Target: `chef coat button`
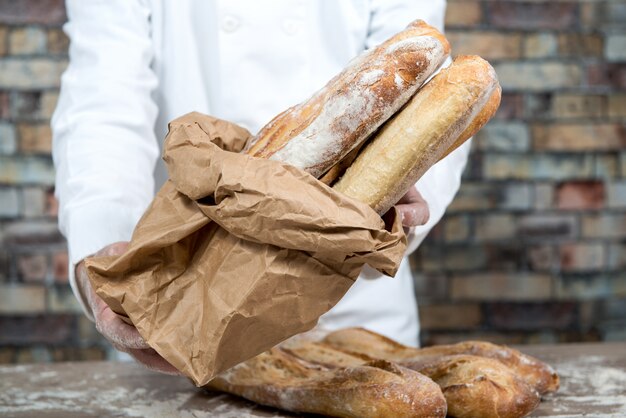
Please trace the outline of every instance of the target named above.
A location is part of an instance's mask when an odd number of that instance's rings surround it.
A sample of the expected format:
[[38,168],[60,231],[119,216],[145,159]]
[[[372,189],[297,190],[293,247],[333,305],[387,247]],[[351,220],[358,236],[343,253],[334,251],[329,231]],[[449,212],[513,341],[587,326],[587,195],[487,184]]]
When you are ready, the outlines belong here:
[[221,27],[223,31],[231,33],[237,30],[240,25],[240,21],[235,16],[229,15],[225,15],[222,20]]
[[298,32],[299,26],[297,22],[293,19],[285,19],[282,24],[282,27],[285,33],[289,35],[294,35]]

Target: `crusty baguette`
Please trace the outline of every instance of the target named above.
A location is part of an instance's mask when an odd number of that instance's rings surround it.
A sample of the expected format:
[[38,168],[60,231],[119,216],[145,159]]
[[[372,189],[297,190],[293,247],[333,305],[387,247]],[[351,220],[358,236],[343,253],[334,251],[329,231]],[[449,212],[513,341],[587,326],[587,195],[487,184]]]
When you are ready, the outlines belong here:
[[[499,86],[495,72],[488,62],[477,56],[458,56],[450,66],[439,73],[414,95],[404,108],[389,120],[359,154],[357,158],[335,185],[334,189],[369,205],[380,214],[384,213],[399,200],[424,172],[440,159],[456,142],[489,101],[493,94],[498,94],[498,100],[492,99],[496,105],[499,100]],[[481,126],[485,123],[480,119],[475,126]]]
[[514,371],[516,375],[528,382],[537,392],[543,395],[558,390],[559,384],[559,377],[552,367],[541,361],[511,348],[486,342],[469,341],[451,345],[440,345],[418,349],[405,346],[378,334],[362,328],[347,328],[327,335],[323,341],[333,347],[357,353],[364,353],[371,357],[397,362],[417,369],[443,356],[462,355],[471,355],[494,359],[499,361]]
[[303,360],[280,348],[274,348],[236,366],[218,376],[209,383],[208,388],[228,392],[262,404],[296,412],[313,413],[341,417],[367,418],[372,417],[446,417],[446,404],[440,389],[433,381],[416,372],[382,360],[362,363],[356,366],[331,369]]
[[323,88],[306,101],[281,113],[266,125],[252,140],[246,152],[257,157],[273,159],[288,163],[319,177],[364,140],[399,109],[441,65],[449,55],[450,47],[445,37],[438,30],[419,20],[410,24],[407,28],[376,47],[365,52],[355,59]]

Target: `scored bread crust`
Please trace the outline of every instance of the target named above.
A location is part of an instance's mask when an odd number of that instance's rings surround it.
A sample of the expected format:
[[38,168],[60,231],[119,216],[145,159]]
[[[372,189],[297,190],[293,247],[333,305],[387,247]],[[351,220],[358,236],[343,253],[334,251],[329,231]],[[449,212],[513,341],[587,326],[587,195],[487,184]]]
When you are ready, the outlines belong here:
[[[448,68],[444,69],[415,94],[402,110],[392,117],[365,147],[333,188],[338,191],[367,204],[380,214],[385,214],[416,181],[454,145],[456,140],[462,137],[469,125],[476,121],[475,127],[480,127],[492,116],[499,101],[499,86],[495,72],[488,62],[477,56],[458,56]],[[490,101],[494,93],[498,100],[492,99],[492,105],[484,114],[484,120],[477,117]]]
[[267,124],[253,139],[246,150],[249,155],[281,161],[297,167],[319,177],[365,139],[407,102],[416,91],[442,64],[449,55],[450,46],[443,34],[421,20],[413,22],[404,30],[378,46],[363,53],[351,61],[345,69],[331,80],[308,100],[284,111]]

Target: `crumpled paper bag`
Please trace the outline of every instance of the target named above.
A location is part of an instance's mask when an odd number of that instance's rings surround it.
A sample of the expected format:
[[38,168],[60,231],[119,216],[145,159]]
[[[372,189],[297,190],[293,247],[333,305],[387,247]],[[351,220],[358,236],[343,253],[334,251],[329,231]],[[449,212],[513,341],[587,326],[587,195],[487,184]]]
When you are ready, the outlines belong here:
[[366,205],[339,194],[306,173],[291,166],[238,153],[250,137],[248,131],[231,123],[196,113],[191,113],[171,122],[163,154],[171,177],[158,193],[135,229],[127,252],[119,257],[90,258],[86,260],[87,271],[96,293],[118,314],[135,326],[152,348],[201,387],[217,374],[270,348],[285,339],[314,327],[319,317],[337,303],[355,281],[364,263],[390,276],[397,271],[407,243],[399,217],[393,210],[384,220]]

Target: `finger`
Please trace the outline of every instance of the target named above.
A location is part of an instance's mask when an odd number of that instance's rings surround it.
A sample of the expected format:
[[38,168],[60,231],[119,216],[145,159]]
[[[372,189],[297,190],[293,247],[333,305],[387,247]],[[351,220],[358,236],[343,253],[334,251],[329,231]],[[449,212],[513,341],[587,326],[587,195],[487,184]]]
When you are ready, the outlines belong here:
[[417,189],[413,186],[407,192],[398,202],[398,204],[413,203],[418,203],[422,202],[426,203],[422,196]]
[[423,225],[428,221],[429,217],[429,210],[428,205],[424,203],[425,204],[420,203],[404,204],[395,205],[401,217],[402,225],[406,227],[411,227]]
[[181,375],[181,372],[173,366],[166,360],[158,354],[155,350],[151,349],[141,350],[132,349],[127,352],[138,361],[149,369],[172,375]]
[[106,337],[111,343],[116,345],[125,349],[148,349],[150,347],[139,333],[135,327],[126,323],[117,316],[109,307],[105,305],[100,314],[97,316],[98,320],[96,324],[98,331]]

